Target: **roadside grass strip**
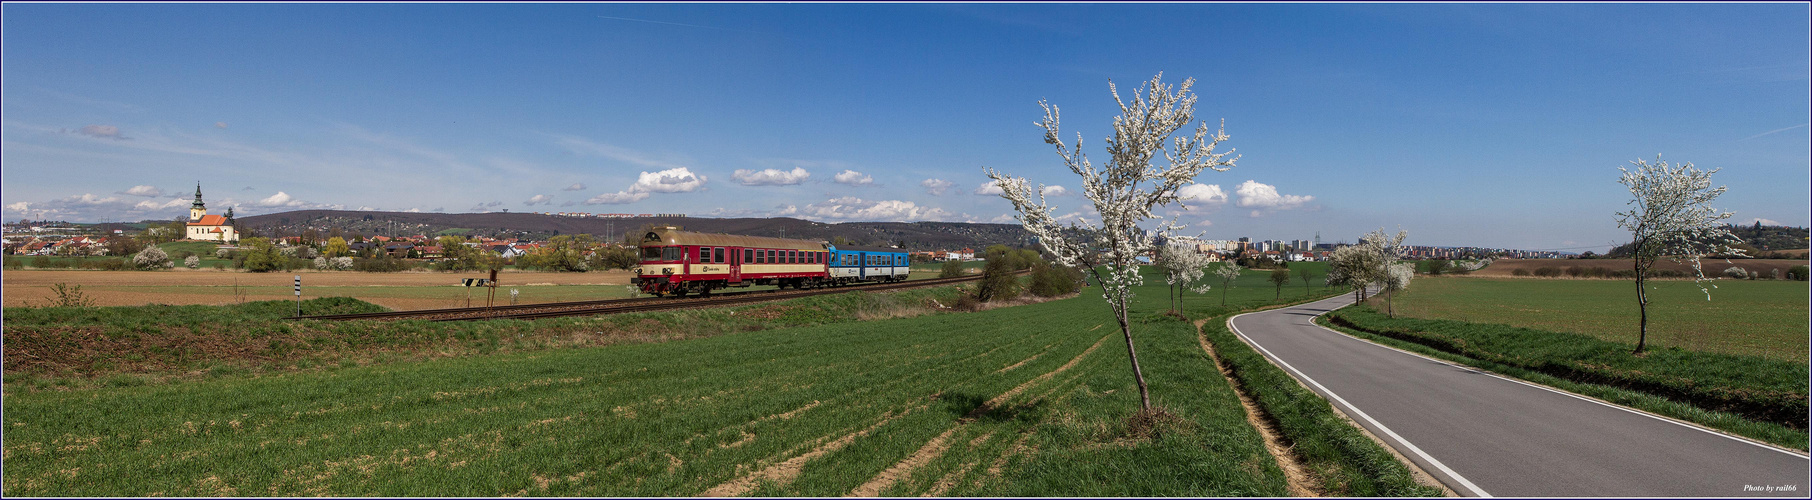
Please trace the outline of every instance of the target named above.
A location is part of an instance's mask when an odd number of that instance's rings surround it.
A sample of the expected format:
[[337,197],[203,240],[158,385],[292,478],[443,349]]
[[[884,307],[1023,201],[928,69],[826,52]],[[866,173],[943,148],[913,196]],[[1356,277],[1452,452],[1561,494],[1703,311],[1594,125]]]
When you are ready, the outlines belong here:
[[1348,307],[1327,314],[1328,323],[1420,345],[1460,356],[1519,368],[1585,384],[1605,385],[1653,395],[1715,412],[1732,413],[1748,419],[1804,431],[1807,423],[1808,369],[1806,364],[1752,357],[1691,351],[1675,348],[1657,348],[1632,356],[1633,345],[1596,339],[1588,336],[1497,325],[1475,324],[1448,320],[1392,319],[1368,307]]
[[1256,351],[1226,327],[1232,313],[1209,317],[1200,328],[1201,338],[1209,344],[1243,391],[1271,420],[1293,454],[1301,460],[1317,490],[1329,496],[1386,497],[1424,496],[1443,496],[1441,488],[1418,483],[1410,469],[1384,448],[1335,412],[1328,401],[1312,392]]
[[1792,450],[1803,455],[1808,449],[1808,431],[1772,423],[1755,421],[1733,413],[1708,410],[1702,407],[1653,394],[1615,386],[1574,381],[1522,367],[1456,354],[1418,343],[1346,327],[1334,323],[1324,317],[1316,319],[1319,324],[1339,332],[1382,345],[1425,356],[1487,371],[1493,374],[1544,386],[1665,417]]

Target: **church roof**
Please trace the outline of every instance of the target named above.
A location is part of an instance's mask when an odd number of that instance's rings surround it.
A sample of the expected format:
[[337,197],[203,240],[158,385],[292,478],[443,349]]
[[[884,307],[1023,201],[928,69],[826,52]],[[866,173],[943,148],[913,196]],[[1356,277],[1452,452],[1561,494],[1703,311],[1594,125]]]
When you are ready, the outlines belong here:
[[199,221],[189,224],[192,226],[220,226],[227,225],[227,220],[225,216],[221,215],[203,215]]

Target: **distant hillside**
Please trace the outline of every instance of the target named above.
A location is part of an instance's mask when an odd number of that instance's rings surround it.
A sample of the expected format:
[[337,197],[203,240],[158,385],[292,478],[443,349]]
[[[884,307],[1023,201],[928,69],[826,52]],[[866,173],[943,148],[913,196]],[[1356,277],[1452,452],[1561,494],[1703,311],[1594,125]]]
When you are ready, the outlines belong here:
[[[1749,254],[1753,256],[1761,252],[1773,252],[1787,250],[1808,248],[1808,227],[1764,226],[1759,223],[1751,225],[1734,225],[1726,226],[1731,233],[1742,240],[1742,244],[1736,247],[1741,248],[1746,245]],[[1612,257],[1627,257],[1631,252],[1633,243],[1626,243],[1610,250],[1605,256]]]
[[623,234],[637,232],[649,225],[675,225],[693,231],[834,241],[838,236],[852,244],[882,246],[897,245],[905,249],[922,250],[972,248],[979,249],[992,244],[1022,246],[1030,244],[1030,234],[1017,224],[990,224],[938,222],[857,222],[829,224],[791,218],[694,218],[660,217],[610,219],[567,217],[525,213],[446,214],[432,213],[306,210],[237,218],[240,228],[261,236],[332,235],[392,236],[458,234],[503,238],[510,237],[538,240],[561,234],[590,234],[601,239],[620,240]]

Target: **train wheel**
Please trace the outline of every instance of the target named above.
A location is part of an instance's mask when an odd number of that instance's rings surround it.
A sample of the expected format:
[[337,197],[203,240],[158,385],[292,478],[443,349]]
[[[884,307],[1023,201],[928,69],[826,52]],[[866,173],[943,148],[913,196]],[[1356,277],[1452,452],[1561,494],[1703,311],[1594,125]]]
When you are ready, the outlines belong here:
[[687,290],[683,288],[673,290],[675,297],[685,297],[687,294]]

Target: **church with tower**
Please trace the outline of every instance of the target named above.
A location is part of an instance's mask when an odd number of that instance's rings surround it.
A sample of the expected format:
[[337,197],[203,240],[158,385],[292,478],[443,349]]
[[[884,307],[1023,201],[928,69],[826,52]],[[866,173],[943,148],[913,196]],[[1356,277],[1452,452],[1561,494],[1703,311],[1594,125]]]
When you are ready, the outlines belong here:
[[230,206],[225,215],[208,215],[202,196],[199,182],[191,208],[186,238],[192,240],[213,241],[231,243],[240,240],[234,225],[234,216]]

